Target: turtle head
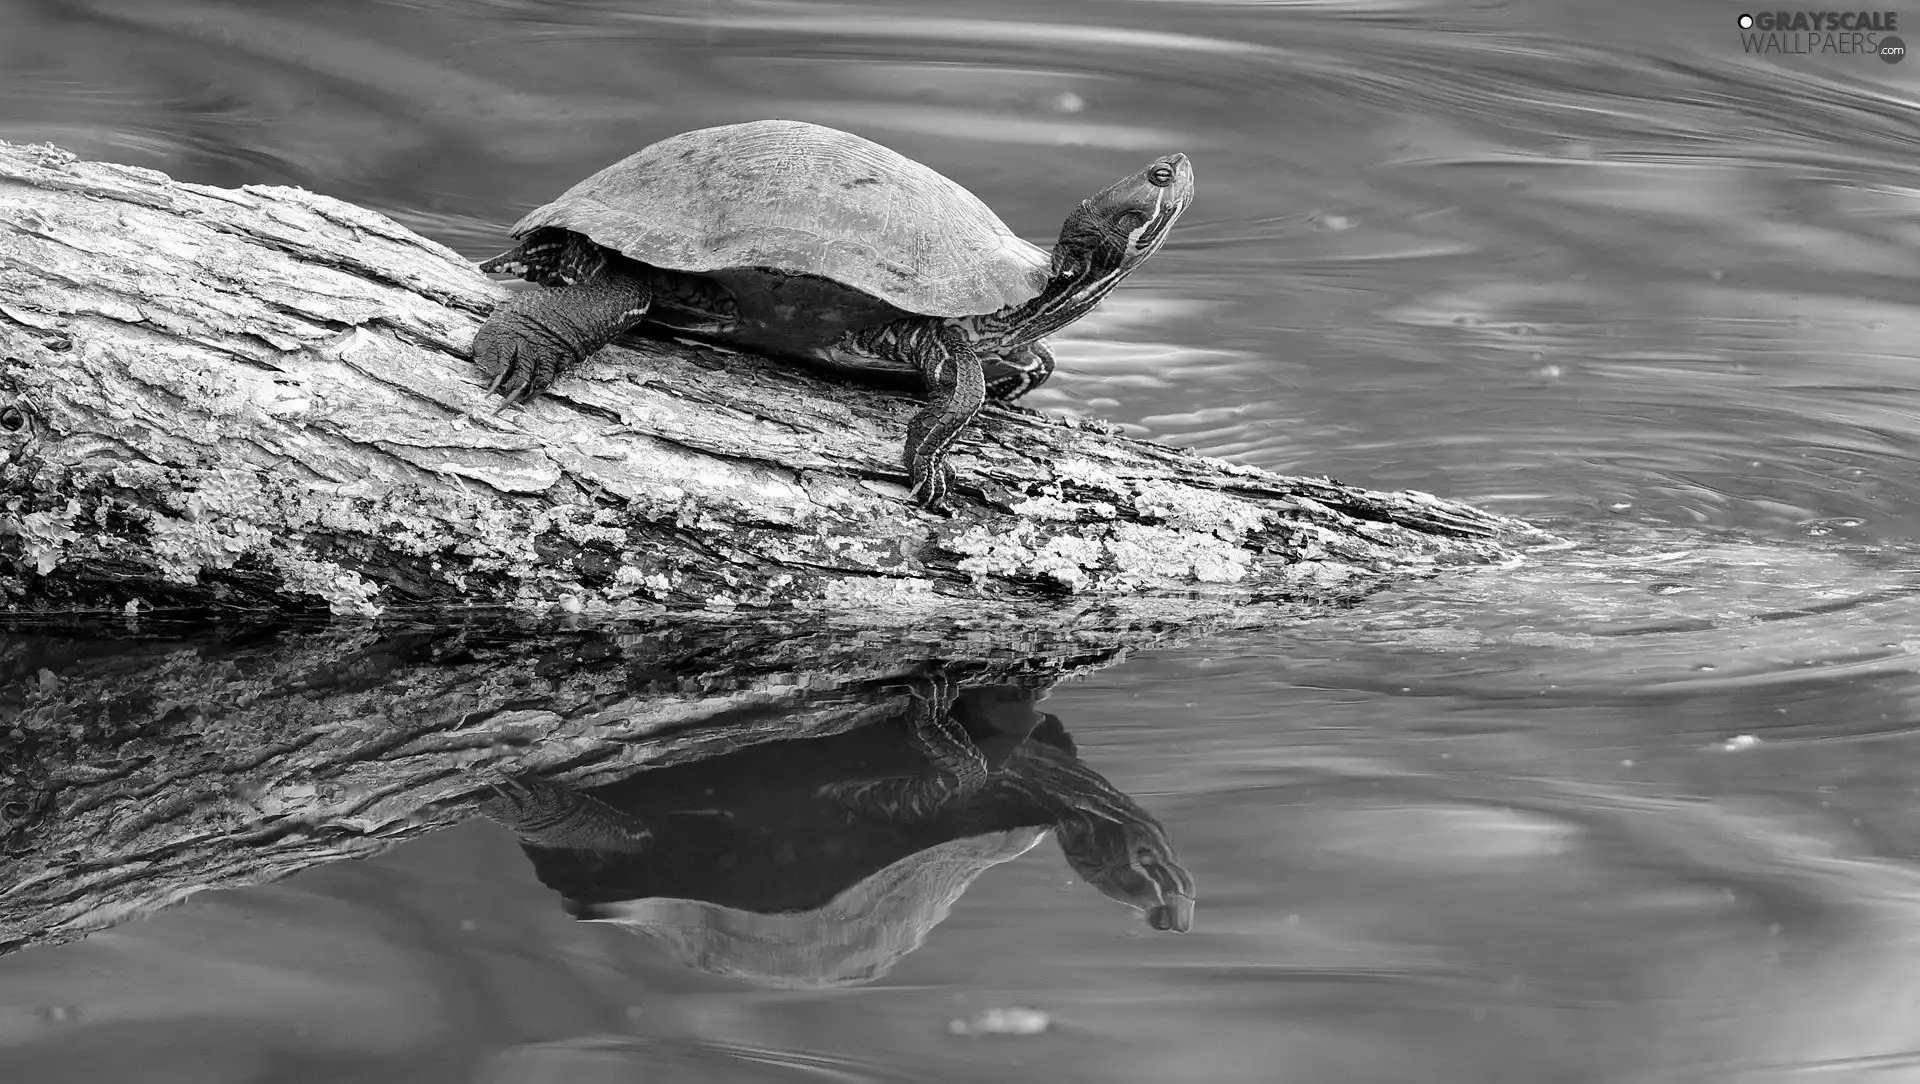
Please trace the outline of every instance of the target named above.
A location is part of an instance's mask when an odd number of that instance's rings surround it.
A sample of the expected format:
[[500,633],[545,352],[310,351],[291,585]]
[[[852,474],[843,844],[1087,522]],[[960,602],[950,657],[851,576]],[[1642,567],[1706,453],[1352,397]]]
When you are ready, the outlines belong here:
[[1143,814],[1136,818],[1112,819],[1105,817],[1072,818],[1059,825],[1059,841],[1070,868],[1107,897],[1139,909],[1155,930],[1186,932],[1192,928],[1196,888],[1190,873],[1177,861],[1169,840],[1156,822]]
[[1174,222],[1192,201],[1195,181],[1192,167],[1185,154],[1173,153],[1157,159],[1078,205],[1067,217],[1051,257],[1048,285],[1042,294],[1010,315],[1020,338],[1029,341],[1054,332],[1089,311],[1128,274],[1160,248]]
[[1082,203],[1068,216],[1053,254],[1052,271],[1056,277],[1077,277],[1092,271],[1095,277],[1128,273],[1159,249],[1174,222],[1192,201],[1195,174],[1185,154],[1173,153],[1158,159]]

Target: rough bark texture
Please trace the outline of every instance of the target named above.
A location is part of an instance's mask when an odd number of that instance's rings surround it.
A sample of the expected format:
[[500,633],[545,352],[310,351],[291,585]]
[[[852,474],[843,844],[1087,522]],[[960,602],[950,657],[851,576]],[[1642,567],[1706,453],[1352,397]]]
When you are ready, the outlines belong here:
[[0,635],[0,951],[80,937],[204,890],[269,881],[317,864],[368,856],[397,841],[463,820],[491,771],[529,772],[582,785],[611,782],[648,766],[698,759],[759,742],[822,736],[904,717],[910,681],[936,667],[966,683],[1041,686],[1115,661],[1127,646],[1154,642],[1147,633],[1020,636],[1018,644],[994,632],[944,625],[893,635],[806,618],[751,621],[713,616],[570,631],[527,620],[469,625],[331,622],[275,628],[147,626],[136,633],[46,628]]
[[372,212],[296,189],[252,186],[232,191],[176,182],[150,170],[80,162],[56,148],[0,144],[0,609],[228,604],[372,613],[410,605],[479,604],[636,614],[664,606],[755,607],[789,604],[906,613],[962,602],[1084,598],[1317,600],[1390,573],[1496,560],[1526,525],[1422,494],[1376,492],[1260,471],[1054,419],[991,408],[957,448],[958,513],[947,520],[908,507],[897,460],[912,398],[717,349],[643,341],[612,349],[529,407],[496,415],[466,356],[474,329],[503,293],[456,254]]

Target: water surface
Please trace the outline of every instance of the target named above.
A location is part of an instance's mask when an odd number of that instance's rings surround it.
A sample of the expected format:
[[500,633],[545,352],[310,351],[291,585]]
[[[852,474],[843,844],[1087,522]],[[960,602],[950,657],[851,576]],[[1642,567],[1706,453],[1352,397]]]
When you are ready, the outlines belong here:
[[[0,0],[0,139],[37,140],[211,184],[293,183],[372,206],[479,259],[523,211],[641,144],[692,127],[782,115],[861,131],[956,177],[1041,245],[1076,201],[1169,149],[1194,159],[1200,196],[1161,254],[1056,344],[1062,368],[1031,405],[1116,419],[1139,433],[1273,469],[1446,494],[1535,520],[1578,543],[1513,570],[1406,588],[1276,635],[1196,640],[1055,687],[1048,700],[1085,762],[1160,820],[1200,887],[1194,931],[1162,934],[1077,881],[1050,840],[981,871],[925,940],[872,983],[782,990],[704,973],[624,930],[568,917],[503,828],[480,820],[266,886],[215,892],[79,941],[0,957],[0,1077],[38,1081],[1052,1080],[1595,1082],[1905,1080],[1920,1072],[1920,825],[1914,816],[1916,440],[1917,67],[1862,57],[1745,57],[1726,3],[1058,1],[929,4],[754,0],[721,3]],[[981,1011],[1012,1006],[1047,1014],[1040,1034],[966,1034]]]

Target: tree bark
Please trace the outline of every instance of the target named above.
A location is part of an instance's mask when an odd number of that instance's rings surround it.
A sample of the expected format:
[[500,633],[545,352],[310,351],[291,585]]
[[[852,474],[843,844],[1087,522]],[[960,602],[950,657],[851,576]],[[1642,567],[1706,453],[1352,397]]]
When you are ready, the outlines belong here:
[[909,507],[898,460],[911,397],[712,347],[637,340],[609,349],[528,407],[497,414],[466,353],[476,326],[504,292],[457,254],[373,212],[294,188],[249,186],[235,191],[183,183],[146,169],[81,162],[54,147],[0,144],[0,608],[19,610],[227,605],[372,614],[398,607],[484,604],[637,615],[667,607],[815,607],[900,613],[992,602],[1124,599],[1147,609],[1203,596],[1226,608],[1254,599],[1321,600],[1394,574],[1497,560],[1531,532],[1524,524],[1420,493],[1386,493],[1284,476],[1117,435],[1108,428],[991,407],[957,447],[957,514],[945,519]]

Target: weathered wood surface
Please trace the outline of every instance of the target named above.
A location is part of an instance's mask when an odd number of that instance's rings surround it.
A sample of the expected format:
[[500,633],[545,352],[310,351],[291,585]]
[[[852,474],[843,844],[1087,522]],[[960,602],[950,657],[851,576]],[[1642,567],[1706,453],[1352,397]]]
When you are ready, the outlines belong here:
[[1120,658],[1112,637],[1082,635],[1018,644],[953,626],[888,635],[806,619],[748,621],[716,617],[568,630],[531,620],[453,625],[325,621],[276,629],[152,625],[138,637],[39,628],[0,635],[0,950],[71,940],[204,890],[267,882],[311,866],[374,854],[394,843],[466,819],[491,772],[531,773],[584,786],[614,781],[647,767],[705,758],[759,742],[824,736],[867,725],[903,725],[911,681],[936,666],[970,684],[1045,686]]
[[1502,559],[1526,525],[1423,494],[1377,492],[1265,472],[1067,422],[993,407],[957,448],[958,514],[944,519],[909,508],[897,459],[911,398],[709,348],[643,341],[612,349],[529,407],[497,415],[466,354],[477,324],[504,293],[457,254],[369,211],[297,189],[251,186],[233,191],[177,182],[150,170],[80,162],[56,148],[0,144],[0,610],[223,604],[373,613],[411,605],[480,604],[634,614],[674,605],[729,609],[789,604],[909,614],[952,604],[1046,598],[1182,600],[1197,591],[1226,606],[1257,598],[1317,601],[1388,574]]

